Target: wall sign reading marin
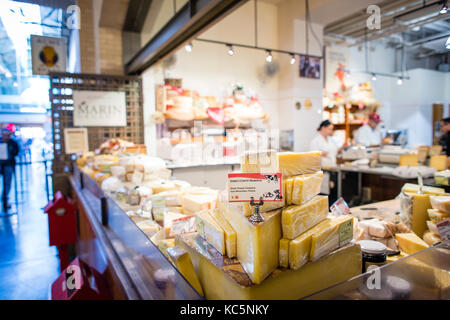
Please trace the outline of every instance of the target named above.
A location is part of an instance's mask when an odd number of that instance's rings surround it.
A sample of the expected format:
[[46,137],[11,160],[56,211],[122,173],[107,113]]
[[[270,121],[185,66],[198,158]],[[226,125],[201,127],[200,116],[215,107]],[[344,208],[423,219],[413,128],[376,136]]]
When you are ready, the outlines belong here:
[[127,125],[126,116],[126,103],[125,92],[95,91],[86,91],[73,91],[73,100],[74,110],[73,114],[74,126],[108,127],[111,126],[121,127]]

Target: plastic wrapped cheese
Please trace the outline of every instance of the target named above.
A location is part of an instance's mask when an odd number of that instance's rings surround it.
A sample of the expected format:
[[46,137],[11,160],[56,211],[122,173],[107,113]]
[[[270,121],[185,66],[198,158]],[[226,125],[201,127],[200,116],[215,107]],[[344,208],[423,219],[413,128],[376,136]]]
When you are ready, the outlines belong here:
[[435,209],[436,209],[444,213],[450,214],[450,196],[430,196],[430,200],[432,208]]
[[196,213],[196,226],[197,232],[219,251],[222,255],[226,255],[225,233],[221,226],[217,222],[211,215],[210,210],[207,210]]
[[124,180],[126,172],[126,171],[125,167],[121,166],[111,166],[111,174],[116,177],[120,179],[120,180]]
[[293,239],[312,227],[325,219],[328,214],[328,197],[317,195],[313,199],[302,205],[295,205],[284,208],[282,212],[282,222],[283,238],[289,239]]
[[311,245],[310,260],[315,261],[323,256],[344,245],[351,241],[353,238],[353,217],[350,215],[344,215],[336,218],[331,219],[328,226],[325,227],[312,235],[311,241]]
[[320,193],[323,175],[323,171],[319,171],[311,174],[307,174],[299,176],[295,176],[292,190],[291,201],[293,204],[300,205],[305,203],[310,200],[315,196]]
[[290,152],[282,152],[278,153],[278,160],[279,170],[285,178],[288,177],[311,173],[313,173],[321,170],[321,153],[317,151],[311,152],[298,153]]
[[[422,186],[422,190],[425,194],[434,195],[445,195],[445,189],[441,188],[426,186]],[[407,183],[405,184],[404,184],[402,188],[402,192],[409,193],[418,193],[419,191],[419,185],[415,184]]]
[[245,153],[241,160],[241,171],[245,173],[278,173],[279,168],[278,161],[277,152],[274,150],[264,150],[266,151],[254,152],[249,152],[251,151]]

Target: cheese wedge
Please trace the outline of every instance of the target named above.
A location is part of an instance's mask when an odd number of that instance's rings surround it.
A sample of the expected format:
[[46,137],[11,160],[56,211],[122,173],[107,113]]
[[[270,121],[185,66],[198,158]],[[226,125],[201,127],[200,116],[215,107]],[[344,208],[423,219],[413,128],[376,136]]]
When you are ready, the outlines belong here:
[[395,235],[395,236],[398,242],[399,246],[401,250],[408,254],[413,254],[417,252],[425,249],[429,247],[430,246],[414,233],[399,233]]
[[418,166],[419,164],[418,159],[418,155],[414,154],[405,154],[400,156],[399,165],[400,166]]
[[351,241],[353,238],[353,217],[350,215],[344,215],[336,218],[332,218],[327,225],[322,228],[313,234],[311,238],[311,243],[310,260],[315,261],[323,256],[344,245]]
[[423,194],[412,194],[412,208],[411,225],[411,229],[420,237],[422,237],[427,228],[426,222],[428,219],[428,211],[431,207],[430,200],[430,196],[426,194],[422,195]]
[[181,202],[183,209],[183,214],[194,214],[201,211],[208,210],[216,208],[217,201],[217,197],[214,195],[206,195],[188,194],[184,194],[181,198]]
[[197,232],[211,244],[215,248],[223,255],[227,254],[226,253],[225,240],[225,233],[224,231],[211,215],[209,211],[202,211],[196,214],[196,228]]
[[292,203],[292,196],[293,184],[295,177],[290,177],[292,178],[287,178],[285,179],[286,197],[286,205],[291,205]]
[[432,246],[437,243],[441,242],[441,239],[439,235],[435,234],[430,231],[426,231],[424,234],[423,239],[429,246]]
[[252,223],[242,214],[240,209],[236,206],[228,203],[225,207],[225,211],[223,214],[237,234],[237,256],[242,266],[254,284],[261,283],[267,276],[277,268],[279,261],[279,241],[281,238],[281,210],[276,210],[261,214],[265,220],[260,223]]
[[450,214],[450,196],[430,196],[430,200],[432,208],[440,211],[447,214]]
[[[433,195],[445,195],[445,189],[436,187],[424,186],[423,187],[422,191],[426,194]],[[407,183],[402,187],[402,191],[408,193],[418,193],[419,189],[419,185]]]
[[204,296],[203,290],[194,268],[188,252],[180,247],[175,246],[167,249],[167,253],[170,261],[171,261],[181,274],[191,285],[201,296]]
[[289,266],[289,246],[290,240],[286,239],[280,239],[279,259],[279,266],[284,268],[288,268]]
[[282,152],[278,153],[278,158],[279,172],[281,172],[284,178],[305,174],[317,172],[321,169],[321,153],[315,151],[313,152],[296,153],[292,152]]
[[317,195],[313,199],[302,205],[294,205],[283,209],[282,216],[282,222],[283,238],[292,240],[304,232],[325,219],[328,214],[328,197]]
[[277,152],[273,150],[267,150],[259,152],[247,152],[242,156],[241,161],[241,171],[245,173],[278,173],[278,163]]
[[236,242],[237,236],[235,231],[229,223],[224,217],[218,208],[214,210],[211,210],[211,215],[215,221],[223,230],[225,235],[225,239],[226,255],[230,258],[236,257]]
[[446,219],[448,219],[450,218],[450,214],[442,212],[436,209],[428,209],[428,216],[431,221],[432,222],[436,224]]
[[430,161],[429,167],[433,168],[439,171],[442,171],[447,169],[447,156],[445,155],[434,155],[436,156],[431,156]]
[[292,204],[300,205],[310,200],[315,196],[320,193],[323,175],[323,171],[319,171],[312,174],[308,174],[295,177],[293,184],[291,200]]

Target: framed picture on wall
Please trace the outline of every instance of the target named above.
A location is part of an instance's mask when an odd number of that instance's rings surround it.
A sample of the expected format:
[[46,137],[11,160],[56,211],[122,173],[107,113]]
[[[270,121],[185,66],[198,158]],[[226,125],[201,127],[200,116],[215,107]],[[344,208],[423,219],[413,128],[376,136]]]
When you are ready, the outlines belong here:
[[320,70],[321,66],[320,62],[320,58],[315,58],[310,56],[304,55],[300,55],[300,77],[304,78],[319,79],[320,79]]

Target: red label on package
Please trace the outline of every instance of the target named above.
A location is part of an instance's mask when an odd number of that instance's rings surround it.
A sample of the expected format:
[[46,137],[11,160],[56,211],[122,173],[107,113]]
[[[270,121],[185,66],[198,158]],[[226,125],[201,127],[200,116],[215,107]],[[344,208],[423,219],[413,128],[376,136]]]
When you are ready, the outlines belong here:
[[229,202],[250,202],[253,198],[255,202],[258,202],[261,197],[264,202],[278,202],[282,201],[282,177],[281,173],[230,173],[228,176],[228,190]]

